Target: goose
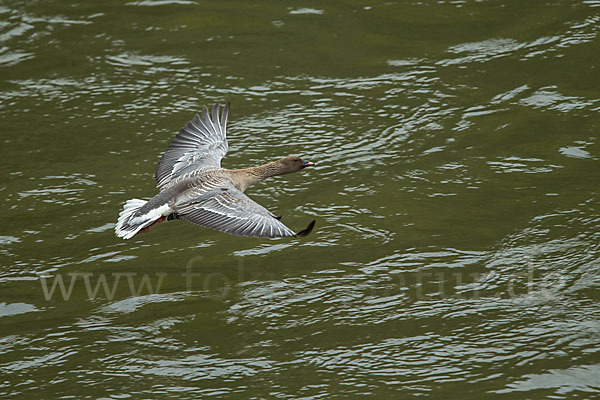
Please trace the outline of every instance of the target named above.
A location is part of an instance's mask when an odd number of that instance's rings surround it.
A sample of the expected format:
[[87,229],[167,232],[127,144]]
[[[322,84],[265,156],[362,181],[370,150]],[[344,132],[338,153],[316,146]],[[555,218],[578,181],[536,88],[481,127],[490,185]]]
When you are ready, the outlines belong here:
[[228,151],[226,128],[230,106],[229,102],[224,106],[221,114],[218,102],[212,109],[212,119],[207,108],[203,108],[201,115],[196,114],[175,137],[159,162],[154,176],[160,193],[148,200],[132,199],[125,202],[115,227],[116,236],[127,240],[139,233],[147,232],[163,221],[180,219],[232,235],[269,238],[306,236],[313,230],[316,220],[311,221],[305,229],[295,232],[282,223],[280,218],[243,194],[250,186],[270,177],[299,171],[315,164],[295,156],[290,156],[260,166],[241,169],[225,169],[221,167],[221,161]]

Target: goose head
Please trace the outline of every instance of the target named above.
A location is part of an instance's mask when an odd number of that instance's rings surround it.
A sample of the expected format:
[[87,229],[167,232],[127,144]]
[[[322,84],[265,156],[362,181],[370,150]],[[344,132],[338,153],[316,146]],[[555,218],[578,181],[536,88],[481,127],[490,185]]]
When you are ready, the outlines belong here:
[[314,163],[304,160],[299,157],[295,156],[289,156],[276,161],[277,167],[279,174],[285,174],[295,172],[314,165]]

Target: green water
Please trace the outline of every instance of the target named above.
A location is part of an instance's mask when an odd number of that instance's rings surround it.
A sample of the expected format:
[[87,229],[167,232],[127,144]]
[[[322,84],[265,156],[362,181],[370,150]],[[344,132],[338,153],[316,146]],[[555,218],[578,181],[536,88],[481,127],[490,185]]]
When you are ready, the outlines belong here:
[[[2,226],[0,234],[0,398],[161,399],[373,398],[572,399],[600,397],[600,215],[599,211],[600,155],[600,1],[527,1],[269,2],[165,0],[74,2],[33,0],[0,2],[0,103]],[[161,224],[153,231],[126,241],[116,238],[112,229],[125,199],[155,195],[154,166],[174,135],[202,106],[230,100],[229,151],[223,167],[240,169],[294,154],[316,163],[315,168],[263,182],[246,193],[279,216],[295,231],[316,218],[317,230],[307,238],[289,240],[237,238],[179,221]]]

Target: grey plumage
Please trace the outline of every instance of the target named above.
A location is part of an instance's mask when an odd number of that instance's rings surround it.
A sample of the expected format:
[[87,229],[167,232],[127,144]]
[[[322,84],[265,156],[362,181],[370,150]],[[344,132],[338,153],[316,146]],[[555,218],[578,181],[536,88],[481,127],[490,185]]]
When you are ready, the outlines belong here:
[[226,126],[229,109],[229,102],[224,107],[221,120],[219,120],[219,104],[214,105],[212,112],[214,123],[209,116],[208,110],[205,106],[200,117],[197,113],[193,119],[186,124],[172,142],[158,164],[155,174],[158,189],[164,188],[169,182],[192,172],[203,169],[221,168],[220,162],[229,149],[226,137]]
[[181,219],[231,234],[239,236],[272,237],[296,236],[294,232],[277,219],[275,215],[248,197],[231,184],[223,184],[220,189],[208,192],[178,209],[178,214]]
[[156,182],[160,192],[147,202],[137,199],[128,201],[120,215],[115,231],[119,237],[130,238],[140,231],[151,229],[155,224],[164,220],[181,219],[220,231],[239,236],[276,237],[305,236],[311,232],[314,226],[314,220],[303,230],[295,234],[292,230],[282,223],[278,217],[245,195],[243,191],[249,186],[267,177],[297,171],[313,164],[296,157],[289,157],[258,167],[236,170],[221,169],[221,159],[226,155],[228,148],[226,135],[229,106],[228,102],[221,112],[218,103],[213,107],[211,115],[206,107],[180,130],[159,162],[155,174]]

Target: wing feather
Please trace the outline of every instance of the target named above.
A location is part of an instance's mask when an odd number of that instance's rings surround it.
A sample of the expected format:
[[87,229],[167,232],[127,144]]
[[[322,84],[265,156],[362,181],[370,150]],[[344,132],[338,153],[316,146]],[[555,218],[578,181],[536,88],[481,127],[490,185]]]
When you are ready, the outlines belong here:
[[227,102],[221,114],[219,104],[215,104],[212,110],[212,120],[209,114],[208,109],[204,106],[200,117],[197,113],[180,131],[173,140],[161,159],[156,169],[155,176],[158,188],[161,189],[174,179],[192,171],[202,169],[220,168],[221,159],[225,156],[228,150],[228,145],[226,137],[226,125],[230,106]]
[[177,212],[181,219],[220,231],[239,236],[270,237],[283,237],[296,236],[294,232],[277,219],[275,215],[245,195],[231,184],[226,184],[217,190],[207,191],[198,194],[195,200],[178,207]]

